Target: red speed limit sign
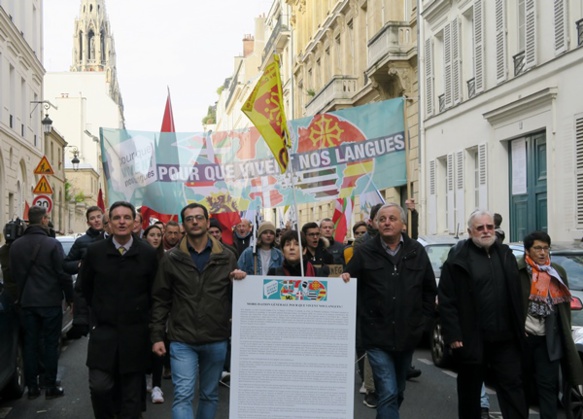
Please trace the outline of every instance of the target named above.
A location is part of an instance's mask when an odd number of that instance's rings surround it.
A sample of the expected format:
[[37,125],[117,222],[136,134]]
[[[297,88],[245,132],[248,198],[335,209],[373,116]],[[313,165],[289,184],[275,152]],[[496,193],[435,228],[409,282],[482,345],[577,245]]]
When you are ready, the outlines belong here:
[[38,206],[46,208],[48,214],[49,213],[51,212],[53,206],[53,202],[50,196],[46,195],[38,195],[33,199],[32,204],[34,206]]

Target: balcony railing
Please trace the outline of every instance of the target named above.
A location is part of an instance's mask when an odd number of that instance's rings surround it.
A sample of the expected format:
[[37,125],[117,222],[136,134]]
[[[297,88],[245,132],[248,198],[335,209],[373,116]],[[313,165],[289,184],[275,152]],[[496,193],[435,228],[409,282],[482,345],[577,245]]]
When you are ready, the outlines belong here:
[[367,64],[369,68],[379,61],[382,58],[388,55],[395,56],[392,58],[398,58],[405,57],[412,45],[412,37],[410,25],[406,22],[396,21],[388,21],[382,29],[373,36],[368,43],[368,60]]
[[262,55],[262,63],[277,49],[278,45],[278,41],[284,32],[287,33],[288,31],[288,26],[282,22],[282,16],[280,15],[263,50]]
[[445,93],[438,96],[439,110],[440,113],[444,111],[445,109]]
[[346,102],[352,98],[357,91],[357,77],[341,76],[334,76],[326,85],[325,87],[315,94],[315,95],[305,106],[307,115],[314,115],[325,110],[327,105],[335,101],[342,101]]
[[473,79],[469,79],[466,83],[467,83],[468,93],[468,98],[470,98],[474,97],[476,93],[475,86],[475,78],[471,78]]
[[580,46],[583,45],[583,19],[579,19],[581,20],[576,21],[577,33],[578,44],[576,45]]
[[513,56],[514,68],[514,76],[518,76],[520,74],[524,71],[525,61],[525,51],[523,51]]

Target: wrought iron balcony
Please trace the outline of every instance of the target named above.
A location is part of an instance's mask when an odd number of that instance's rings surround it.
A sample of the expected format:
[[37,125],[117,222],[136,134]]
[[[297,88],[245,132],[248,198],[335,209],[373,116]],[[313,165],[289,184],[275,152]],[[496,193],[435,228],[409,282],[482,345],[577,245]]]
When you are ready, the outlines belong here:
[[287,24],[283,23],[281,14],[280,15],[263,50],[262,55],[262,64],[275,52],[280,52],[283,47],[285,46],[284,37],[289,35],[289,29]]
[[439,110],[440,113],[444,111],[445,109],[445,93],[438,96]]
[[368,43],[368,56],[367,67],[371,67],[381,60],[386,57],[391,60],[400,59],[406,59],[408,51],[414,46],[412,43],[412,33],[409,23],[401,21],[389,21],[384,25],[382,29],[371,38]]
[[525,51],[523,51],[513,56],[514,68],[514,76],[518,76],[520,74],[524,71],[525,61]]
[[468,98],[470,98],[474,97],[476,93],[475,86],[475,78],[471,78],[473,79],[469,79],[466,83],[467,83],[468,93]]
[[576,21],[577,33],[578,44],[576,45],[580,46],[583,45],[583,19],[579,19],[581,20]]
[[314,115],[321,112],[330,110],[331,106],[335,104],[351,104],[351,100],[357,91],[357,78],[348,76],[333,76],[331,80],[318,92],[315,95],[305,106],[307,115]]

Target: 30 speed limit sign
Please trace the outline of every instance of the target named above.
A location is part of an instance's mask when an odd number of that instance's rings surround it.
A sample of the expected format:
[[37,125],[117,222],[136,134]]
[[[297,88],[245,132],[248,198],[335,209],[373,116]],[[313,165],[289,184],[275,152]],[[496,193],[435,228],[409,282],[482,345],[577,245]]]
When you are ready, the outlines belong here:
[[38,195],[33,199],[32,204],[34,206],[38,206],[46,208],[48,214],[49,213],[51,212],[53,206],[53,202],[50,196],[46,195]]

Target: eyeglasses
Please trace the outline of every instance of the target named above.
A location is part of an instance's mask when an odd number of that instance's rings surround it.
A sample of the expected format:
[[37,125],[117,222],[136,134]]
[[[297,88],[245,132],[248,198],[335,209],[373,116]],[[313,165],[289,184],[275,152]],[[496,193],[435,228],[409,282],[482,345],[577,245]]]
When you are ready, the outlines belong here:
[[549,252],[551,249],[551,247],[547,246],[548,247],[536,246],[532,246],[532,249],[537,252],[542,252],[540,251]]
[[189,216],[184,218],[184,221],[190,223],[194,221],[195,220],[198,222],[205,220],[207,218],[203,215],[196,215],[194,216]]
[[475,229],[479,232],[481,232],[487,230],[494,230],[494,225],[492,224],[488,224],[484,225],[474,226]]

